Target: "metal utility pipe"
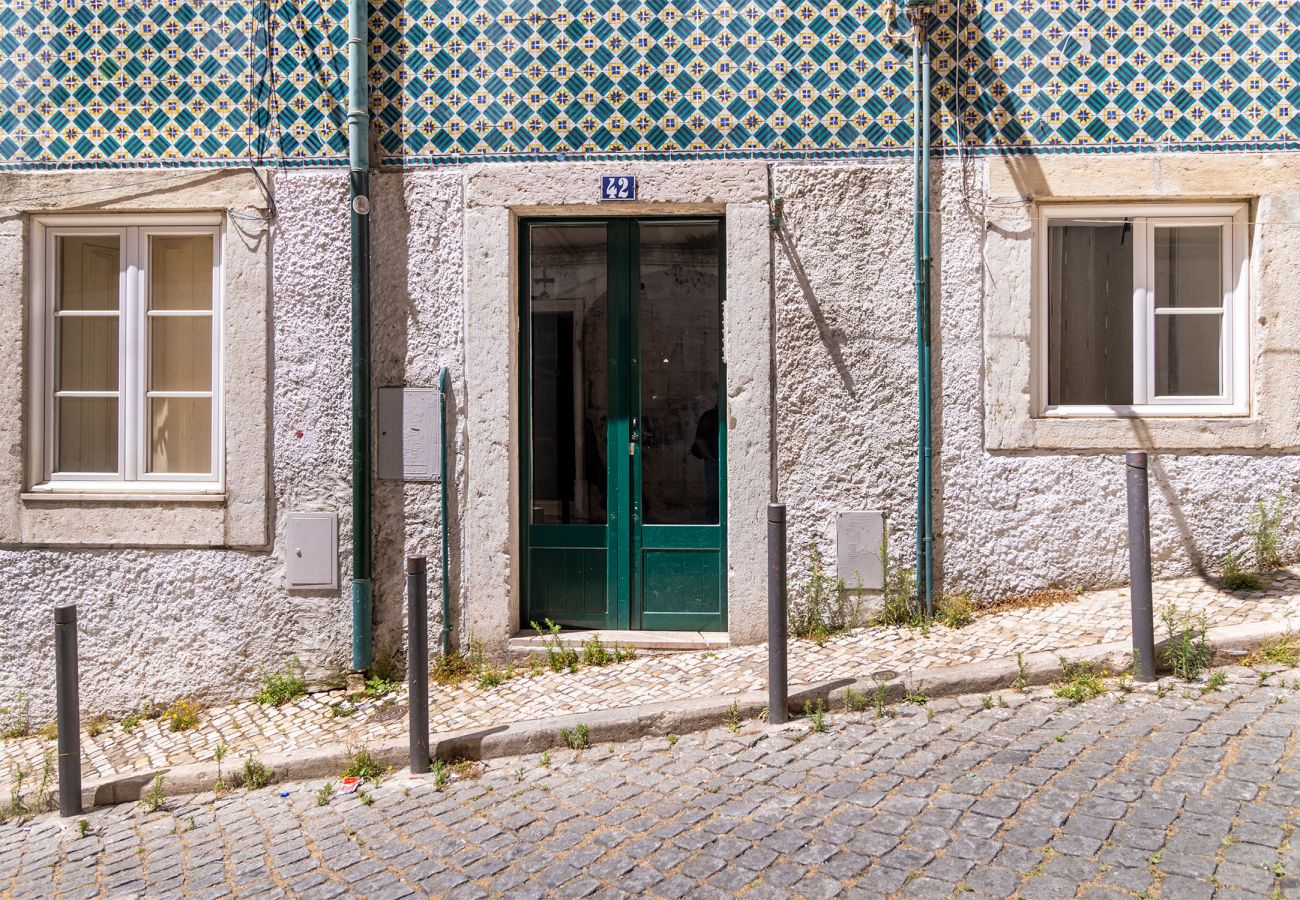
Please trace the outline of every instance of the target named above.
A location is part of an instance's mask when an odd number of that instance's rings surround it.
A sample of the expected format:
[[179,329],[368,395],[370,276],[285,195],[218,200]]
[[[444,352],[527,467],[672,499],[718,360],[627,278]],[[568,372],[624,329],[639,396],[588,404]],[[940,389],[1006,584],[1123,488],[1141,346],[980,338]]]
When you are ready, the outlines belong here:
[[369,181],[368,40],[368,0],[348,0],[348,128],[350,183],[351,289],[352,548],[353,575],[352,588],[353,642],[352,667],[359,672],[370,668],[373,657],[371,474],[371,394]]
[[449,369],[442,367],[439,374],[440,445],[441,565],[441,638],[440,643],[441,653],[444,658],[449,656],[451,651],[451,636],[449,616],[449,560],[448,537],[449,530],[447,493],[448,489],[447,447],[448,441],[447,428],[446,387]]
[[1147,452],[1134,450],[1126,453],[1126,486],[1128,523],[1132,637],[1134,652],[1134,669],[1137,680],[1143,682],[1155,681],[1156,676],[1150,542],[1150,533]]
[[768,721],[772,724],[783,724],[789,720],[787,655],[788,647],[786,506],[781,503],[769,503],[767,519],[768,566]]
[[79,711],[79,679],[77,619],[77,607],[75,603],[56,604],[54,611],[56,662],[56,718],[57,728],[59,803],[60,815],[66,817],[82,814],[82,780]]
[[427,632],[427,559],[423,556],[407,556],[405,569],[407,599],[409,734],[409,766],[412,774],[426,774],[430,766],[430,751],[428,689],[429,674]]
[[907,13],[913,27],[914,123],[914,282],[917,326],[918,416],[916,566],[917,592],[923,599],[926,615],[933,615],[932,420],[931,413],[932,386],[930,317],[931,301],[931,191],[930,176],[931,60],[928,34],[931,0],[913,0],[908,6]]

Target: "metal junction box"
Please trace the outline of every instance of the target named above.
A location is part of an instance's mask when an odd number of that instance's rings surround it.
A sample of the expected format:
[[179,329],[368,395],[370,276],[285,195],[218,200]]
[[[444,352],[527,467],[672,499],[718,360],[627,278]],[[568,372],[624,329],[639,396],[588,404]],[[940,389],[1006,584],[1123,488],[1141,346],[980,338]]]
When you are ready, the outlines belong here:
[[338,518],[336,513],[299,513],[288,513],[286,521],[286,586],[290,589],[334,589],[338,587]]
[[883,566],[880,553],[884,526],[883,513],[878,511],[843,511],[837,514],[836,527],[837,574],[847,589],[880,590],[883,586]]
[[440,479],[441,425],[440,398],[438,388],[381,388],[378,393],[378,475],[381,479],[432,482]]

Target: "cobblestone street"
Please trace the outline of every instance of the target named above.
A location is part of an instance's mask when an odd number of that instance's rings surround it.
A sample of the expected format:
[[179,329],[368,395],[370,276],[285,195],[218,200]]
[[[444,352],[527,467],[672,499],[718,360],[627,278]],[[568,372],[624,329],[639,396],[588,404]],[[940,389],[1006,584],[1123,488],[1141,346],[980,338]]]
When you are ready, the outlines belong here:
[[0,894],[16,896],[164,895],[444,896],[781,896],[948,897],[963,893],[1030,898],[1148,896],[1172,898],[1300,896],[1300,856],[1291,833],[1300,815],[1300,681],[1288,670],[1267,677],[1236,667],[1222,685],[1165,680],[1160,689],[1117,690],[1077,706],[1054,697],[1049,689],[896,705],[881,718],[876,709],[831,712],[821,733],[808,718],[780,729],[755,722],[703,733],[492,761],[482,774],[455,778],[440,792],[431,777],[395,773],[378,785],[318,806],[322,782],[276,786],[248,793],[170,799],[159,813],[132,804],[89,813],[84,828],[51,815],[0,826]]

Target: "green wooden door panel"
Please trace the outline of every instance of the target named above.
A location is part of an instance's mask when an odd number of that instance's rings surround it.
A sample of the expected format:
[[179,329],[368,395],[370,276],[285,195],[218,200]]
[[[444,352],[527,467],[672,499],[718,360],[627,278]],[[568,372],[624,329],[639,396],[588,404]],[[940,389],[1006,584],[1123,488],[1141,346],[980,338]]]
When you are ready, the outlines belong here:
[[722,616],[722,575],[719,564],[719,553],[715,550],[670,549],[666,550],[644,550],[641,557],[642,585],[641,626],[648,630],[682,630],[715,631]]
[[609,609],[606,585],[606,551],[602,548],[545,548],[531,547],[529,555],[528,596],[539,601],[537,608],[530,610],[529,624],[534,621],[540,624],[546,617],[563,626],[601,628],[606,626]]

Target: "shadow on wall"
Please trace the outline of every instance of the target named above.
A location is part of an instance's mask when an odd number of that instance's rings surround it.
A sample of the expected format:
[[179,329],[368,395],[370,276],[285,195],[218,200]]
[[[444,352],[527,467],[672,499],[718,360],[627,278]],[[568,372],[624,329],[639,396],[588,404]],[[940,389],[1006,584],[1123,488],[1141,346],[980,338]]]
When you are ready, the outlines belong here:
[[840,340],[828,324],[821,306],[784,220],[781,220],[775,232],[810,311],[820,338],[850,398],[857,402],[855,386],[851,373],[844,359]]

